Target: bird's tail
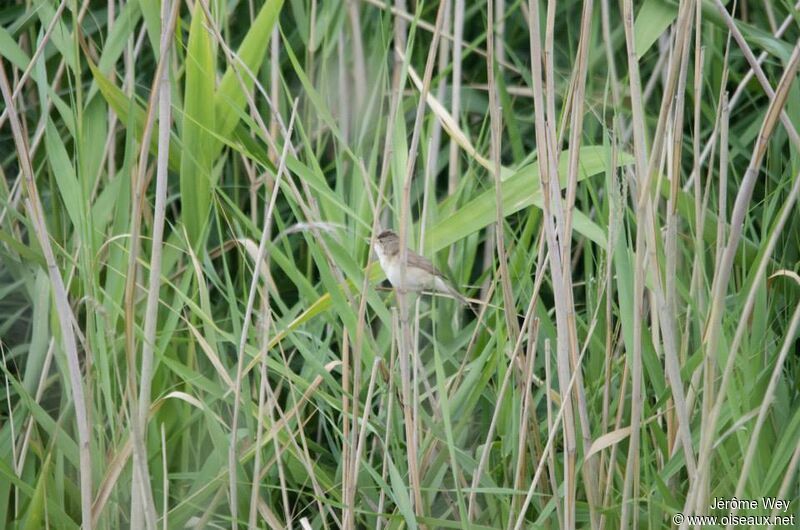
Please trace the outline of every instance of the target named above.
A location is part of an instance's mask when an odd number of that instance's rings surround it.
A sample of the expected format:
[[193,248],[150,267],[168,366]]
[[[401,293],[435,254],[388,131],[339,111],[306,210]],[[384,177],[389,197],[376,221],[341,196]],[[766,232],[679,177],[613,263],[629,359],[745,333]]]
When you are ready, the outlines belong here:
[[465,305],[475,312],[472,302],[465,297],[453,287],[450,285],[443,279],[437,276],[436,279],[436,286],[435,284],[437,290],[454,298],[461,303]]

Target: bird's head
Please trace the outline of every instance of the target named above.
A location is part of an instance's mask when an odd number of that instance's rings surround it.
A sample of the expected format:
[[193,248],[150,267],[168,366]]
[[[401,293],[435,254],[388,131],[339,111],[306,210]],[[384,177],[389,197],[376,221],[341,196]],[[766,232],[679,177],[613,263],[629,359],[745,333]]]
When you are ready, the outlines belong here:
[[378,255],[389,256],[393,256],[399,253],[400,248],[399,243],[399,237],[393,230],[385,230],[376,237],[375,250]]

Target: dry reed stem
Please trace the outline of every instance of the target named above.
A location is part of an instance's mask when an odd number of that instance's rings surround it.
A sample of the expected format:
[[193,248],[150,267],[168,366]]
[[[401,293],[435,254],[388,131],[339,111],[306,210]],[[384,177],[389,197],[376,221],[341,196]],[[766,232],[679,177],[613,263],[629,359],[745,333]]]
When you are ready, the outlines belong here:
[[[430,86],[446,5],[441,3],[438,10],[433,38],[427,57],[420,98],[417,108],[402,189],[399,226],[400,260],[400,284],[405,286],[408,246],[408,231],[410,223],[410,189],[415,167],[427,96],[430,90]],[[418,429],[417,425],[418,417],[412,413],[411,406],[417,404],[410,402],[412,395],[410,386],[411,380],[408,363],[415,349],[413,344],[405,289],[401,287],[397,292],[398,307],[400,314],[400,344],[401,376],[403,380],[403,405],[406,422],[406,439],[408,455],[409,474],[414,501],[414,511],[419,518],[424,512],[421,489],[419,462],[417,457]]]
[[[355,387],[351,393],[349,381],[353,363],[360,363],[366,325],[366,315],[367,295],[369,287],[369,275],[365,273],[360,292],[361,293],[358,310],[356,334],[352,359],[343,359],[342,388],[342,410],[345,417],[350,416],[350,394],[354,402],[358,402],[358,393]],[[343,446],[343,460],[345,464],[342,482],[343,498],[343,526],[348,529],[354,524],[355,516],[352,512],[353,509],[358,476],[358,461],[350,456],[357,431],[356,416],[353,412],[352,434],[348,431],[352,429],[345,420],[343,429],[345,439],[350,441]],[[373,249],[379,229],[381,201],[384,196],[388,180],[392,149],[392,135],[387,132],[384,142],[381,171],[379,177],[377,197],[372,201],[372,222],[369,248]],[[397,68],[392,80],[390,104],[386,130],[393,131],[398,115],[398,111],[401,94],[401,77]],[[369,270],[373,262],[370,250],[365,270]]]
[[[704,339],[706,355],[715,355],[719,343],[722,323],[723,299],[726,293],[737,249],[742,235],[743,225],[767,145],[783,112],[790,88],[800,64],[800,44],[794,50],[776,90],[770,98],[770,104],[758,135],[751,159],[737,194],[731,221],[730,231],[724,251],[714,278],[712,299]],[[745,307],[730,348],[722,379],[708,424],[702,432],[696,476],[690,487],[685,506],[685,511],[692,514],[693,508],[700,510],[708,503],[696,492],[698,479],[705,481],[709,472],[710,458],[717,424],[733,369],[739,342],[754,302],[756,284],[754,283],[747,297]],[[798,185],[797,180],[786,202],[780,219],[770,235],[768,242],[757,267],[759,276],[763,273],[784,221],[784,217],[788,215],[789,207],[797,196]]]
[[[551,1],[548,5],[548,18],[546,26],[545,47],[543,52],[541,44],[539,10],[538,3],[529,1],[530,51],[534,98],[536,143],[538,147],[540,166],[540,183],[543,194],[543,220],[554,292],[557,340],[557,374],[562,403],[559,416],[563,413],[564,447],[564,515],[563,526],[568,529],[575,529],[576,471],[576,435],[573,411],[572,386],[568,382],[577,378],[579,370],[571,370],[571,348],[576,347],[576,341],[572,340],[569,319],[569,299],[565,290],[571,281],[564,277],[566,255],[562,255],[562,244],[565,227],[558,174],[554,103],[550,96],[545,104],[545,78],[548,85],[553,83],[552,51],[554,6]],[[523,506],[521,514],[527,509],[529,497]],[[517,529],[522,522],[521,516],[517,522]],[[580,360],[573,364],[580,367]],[[552,440],[552,434],[548,442],[548,448]],[[542,63],[546,69],[542,73]]]
[[[520,334],[519,325],[511,308],[515,307],[512,287],[505,247],[504,216],[502,204],[501,163],[501,145],[502,141],[500,107],[500,103],[495,78],[495,58],[494,9],[493,0],[488,0],[487,9],[487,50],[488,54],[487,67],[487,74],[489,89],[489,103],[491,158],[494,178],[495,206],[494,240],[499,268],[499,280],[502,290],[504,304],[509,310],[504,312],[509,338],[512,343],[517,341]],[[491,247],[487,241],[487,250]]]
[[3,62],[0,60],[0,87],[7,111],[21,172],[24,177],[24,187],[28,197],[27,208],[44,256],[52,286],[59,323],[70,376],[70,387],[75,407],[76,422],[78,431],[81,519],[81,525],[84,530],[91,530],[92,526],[91,511],[92,493],[91,433],[88,416],[89,412],[87,406],[75,332],[73,325],[74,316],[69,303],[68,294],[56,261],[46,224],[24,131],[24,127],[17,112]]

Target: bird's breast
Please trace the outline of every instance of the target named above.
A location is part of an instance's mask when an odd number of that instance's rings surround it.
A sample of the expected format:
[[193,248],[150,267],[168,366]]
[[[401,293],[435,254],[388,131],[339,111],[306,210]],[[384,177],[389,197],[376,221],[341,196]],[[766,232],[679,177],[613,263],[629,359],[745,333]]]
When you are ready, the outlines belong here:
[[431,274],[424,270],[416,267],[406,266],[404,282],[401,276],[401,270],[400,261],[398,258],[393,265],[387,272],[387,277],[394,287],[398,288],[403,285],[410,291],[417,291],[430,289],[434,287],[433,283],[435,279]]

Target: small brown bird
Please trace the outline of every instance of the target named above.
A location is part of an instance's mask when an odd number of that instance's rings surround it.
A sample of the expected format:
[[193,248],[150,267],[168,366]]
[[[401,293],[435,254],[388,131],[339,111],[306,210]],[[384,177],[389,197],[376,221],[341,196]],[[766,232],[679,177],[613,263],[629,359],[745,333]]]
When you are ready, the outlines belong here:
[[[469,301],[454,288],[448,284],[443,274],[434,267],[430,260],[408,249],[405,282],[406,289],[410,291],[437,291],[451,296],[463,303],[469,305]],[[397,289],[401,289],[401,256],[399,235],[390,230],[384,230],[377,238],[374,248],[379,260],[380,264],[392,286]]]

